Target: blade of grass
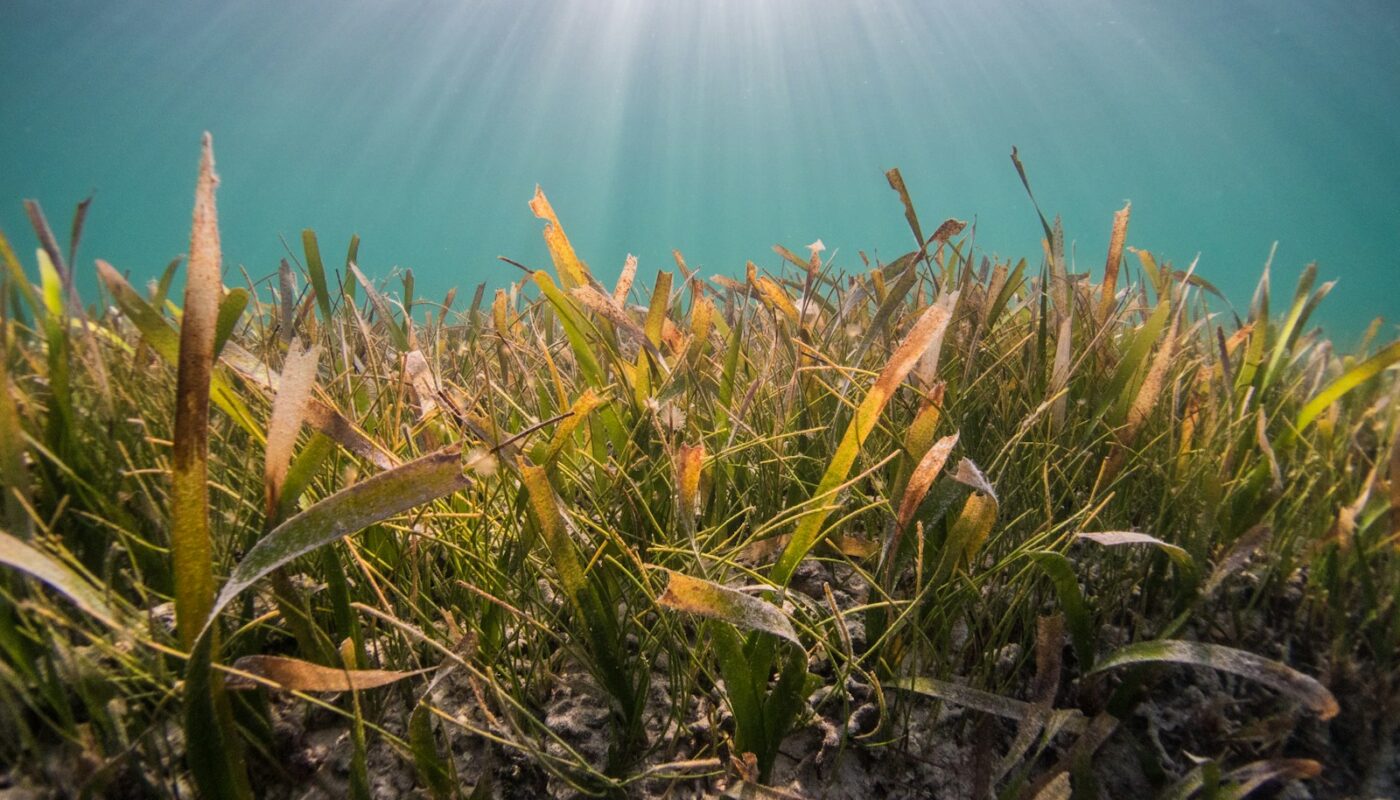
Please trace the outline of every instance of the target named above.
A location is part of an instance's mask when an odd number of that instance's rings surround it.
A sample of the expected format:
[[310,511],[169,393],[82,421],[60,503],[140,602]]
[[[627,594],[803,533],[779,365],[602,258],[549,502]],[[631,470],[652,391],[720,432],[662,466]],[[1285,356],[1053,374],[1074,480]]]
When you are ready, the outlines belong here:
[[892,580],[899,548],[902,538],[929,489],[942,470],[959,437],[958,432],[936,441],[926,452],[914,469],[908,482],[898,508],[893,536],[890,541],[885,578],[887,583]]
[[1122,209],[1115,213],[1103,282],[1100,288],[1100,297],[1098,319],[1101,325],[1109,319],[1116,296],[1117,279],[1121,267],[1123,252],[1131,211],[1131,203],[1127,202]]
[[[1033,705],[1027,702],[981,690],[960,684],[924,677],[907,677],[883,683],[884,687],[923,695],[1004,718],[1019,721],[1025,719],[1033,710]],[[1061,729],[1068,733],[1081,734],[1087,725],[1083,714],[1074,709],[1063,712],[1067,718]]]
[[255,544],[233,570],[214,602],[206,619],[201,621],[207,631],[220,611],[259,580],[292,560],[390,517],[467,487],[472,482],[462,472],[460,447],[455,445],[434,452],[372,476],[322,500],[280,524]]
[[904,303],[909,293],[917,282],[919,277],[916,267],[918,251],[905,254],[884,270],[890,274],[899,275],[887,291],[865,331],[851,358],[851,363],[860,364],[865,354],[884,333],[890,322],[897,316],[897,312]]
[[439,752],[431,721],[431,713],[426,705],[421,703],[414,708],[409,720],[409,742],[415,766],[419,776],[435,800],[443,800],[455,796],[453,791],[457,783],[453,758],[443,758]]
[[83,224],[87,219],[88,207],[92,206],[92,195],[88,195],[87,198],[79,199],[77,207],[73,211],[73,227],[69,228],[69,265],[73,268],[77,268],[78,262],[78,242],[83,241]]
[[296,308],[296,297],[297,293],[294,274],[285,257],[279,262],[278,277],[278,321],[279,337],[283,343],[290,343],[294,336],[297,319]]
[[1020,289],[1024,281],[1024,276],[1027,265],[1026,259],[1020,259],[1011,273],[1002,284],[1000,290],[994,294],[994,299],[988,310],[984,326],[989,329],[993,328],[1000,319],[1011,299]]
[[[178,365],[179,359],[180,335],[177,329],[138,294],[110,264],[98,258],[96,263],[100,280],[112,295],[118,306],[157,355],[171,365]],[[222,374],[215,372],[211,377],[210,395],[212,402],[257,440],[262,441],[263,432],[244,402]]]
[[547,444],[540,444],[532,455],[541,466],[548,466],[567,448],[574,434],[594,410],[608,401],[608,397],[597,393],[592,387],[588,387],[575,400],[571,406],[567,417],[560,422]]
[[303,229],[302,234],[302,240],[307,268],[322,316],[322,320],[328,323],[331,318],[331,301],[324,266],[315,232],[311,229]]
[[50,448],[65,457],[72,454],[72,440],[75,420],[72,399],[70,356],[70,328],[63,288],[62,275],[44,249],[35,252],[39,267],[45,343],[47,350],[49,396],[53,411],[48,415],[47,441]]
[[1317,272],[1317,263],[1309,263],[1299,278],[1293,303],[1276,335],[1275,343],[1261,378],[1260,389],[1271,386],[1285,357],[1291,350],[1299,332],[1302,319]]
[[597,389],[605,389],[606,383],[603,369],[586,332],[593,327],[583,317],[574,301],[560,290],[547,273],[541,270],[533,273],[533,279],[555,311],[564,329],[585,378]]
[[[884,407],[904,379],[920,360],[931,343],[940,338],[951,317],[945,307],[934,305],[925,310],[888,362],[856,410],[813,496],[828,504],[827,494],[845,481],[864,441],[874,428]],[[816,543],[824,523],[833,509],[829,506],[818,512],[805,515],[799,522],[791,540],[774,567],[770,577],[777,586],[785,586],[798,565]]]
[[203,621],[210,616],[214,593],[212,545],[208,508],[208,417],[219,307],[222,291],[220,242],[214,193],[217,186],[211,136],[206,132],[203,138],[180,334],[171,485],[171,548],[175,586],[176,632],[183,647],[195,650],[185,669],[185,732],[188,743],[186,758],[201,793],[214,798],[245,798],[251,794],[242,754],[242,743],[236,731],[221,676],[212,671],[210,658],[217,645],[217,634],[201,637]]
[[1299,413],[1294,427],[1298,431],[1304,430],[1335,402],[1357,387],[1400,361],[1400,341],[1396,341],[1345,372],[1310,400]]
[[1051,227],[1033,195],[1024,166],[1019,157],[1018,149],[1013,145],[1011,153],[1011,159],[1019,177],[1031,201],[1040,221],[1047,243],[1055,238]]
[[897,193],[904,210],[906,220],[916,239],[916,243],[919,248],[923,248],[926,240],[923,236],[921,227],[911,199],[904,181],[898,168],[893,168],[886,172],[886,177],[889,184]]
[[970,570],[977,553],[985,542],[997,517],[998,503],[994,497],[975,491],[968,496],[959,515],[950,526],[934,579],[935,583],[942,583],[951,577],[955,570]]
[[1272,530],[1269,526],[1260,524],[1255,526],[1239,537],[1230,547],[1214,568],[1201,590],[1202,597],[1210,597],[1228,577],[1242,568],[1257,551],[1266,546],[1272,537]]
[[29,476],[24,461],[24,439],[15,394],[20,389],[12,384],[9,373],[10,349],[8,331],[8,317],[0,312],[0,490],[3,494],[0,504],[4,511],[4,523],[10,532],[22,539],[28,539],[32,534],[33,524],[26,509],[30,502]]
[[789,619],[778,606],[762,599],[702,579],[690,577],[671,570],[665,570],[669,579],[664,593],[656,599],[658,604],[666,608],[722,621],[742,630],[761,631],[783,639],[800,648],[801,643]]
[[1223,646],[1183,640],[1160,640],[1130,644],[1102,659],[1088,674],[1098,673],[1113,668],[1144,663],[1171,663],[1207,667],[1237,675],[1262,684],[1293,698],[1322,720],[1332,719],[1340,709],[1337,700],[1328,689],[1316,680],[1281,663],[1244,651]]
[[640,736],[641,704],[644,700],[646,677],[629,670],[620,647],[619,623],[614,606],[608,599],[596,574],[586,572],[547,473],[543,467],[521,464],[520,474],[528,496],[531,515],[545,542],[552,563],[575,615],[585,628],[586,646],[601,683],[611,695],[621,722],[623,743],[628,747]]
[[216,321],[216,329],[213,352],[216,359],[234,331],[235,326],[241,318],[250,298],[249,291],[240,287],[229,290],[220,301]]
[[1148,534],[1130,531],[1110,531],[1106,532],[1083,532],[1076,534],[1076,538],[1108,547],[1139,544],[1151,545],[1159,549],[1184,569],[1194,569],[1194,562],[1189,553],[1179,546],[1168,543]]
[[[10,285],[14,287],[27,306],[33,318],[38,319],[42,314],[41,302],[33,287],[26,278],[22,266],[18,260],[7,238],[0,231],[0,261],[4,264]],[[16,310],[17,315],[22,316],[20,312]]]
[[37,238],[39,239],[42,248],[60,277],[60,283],[66,293],[71,287],[71,280],[67,263],[64,258],[56,239],[40,205],[36,200],[26,199],[23,204]]
[[637,258],[629,253],[626,258],[612,296],[615,303],[625,308],[628,299],[638,266]]
[[397,352],[404,353],[412,349],[408,340],[407,334],[403,327],[395,320],[389,303],[355,264],[351,263],[348,268],[356,279],[364,288],[372,306],[389,333],[391,340],[395,346]]
[[[248,655],[238,659],[231,665],[233,670],[246,673],[276,685],[285,691],[312,692],[340,692],[365,690],[380,687],[427,672],[433,669],[406,671],[329,667],[289,657],[268,655]],[[237,683],[230,681],[227,685],[229,689],[250,689],[260,685],[259,681],[244,679]]]
[[576,546],[568,533],[546,472],[540,467],[523,465],[521,469],[522,479],[529,493],[531,511],[540,529],[561,583],[575,611],[586,624],[601,620],[605,613],[588,584],[584,568]]
[[1081,670],[1086,670],[1094,664],[1096,651],[1096,636],[1088,607],[1085,602],[1071,563],[1062,554],[1049,551],[1032,551],[1027,555],[1038,564],[1050,579],[1059,598],[1061,608],[1065,614],[1075,655]]
[[180,334],[174,441],[172,452],[171,545],[175,583],[176,628],[183,646],[190,648],[210,610],[214,595],[212,546],[208,515],[208,411],[219,302],[222,291],[221,256],[214,192],[218,179],[214,172],[212,138],[206,133],[203,140],[185,292],[185,305]]
[[61,561],[5,532],[0,530],[0,562],[45,583],[65,596],[77,607],[115,630],[120,630],[122,617],[115,609],[111,607],[98,589]]

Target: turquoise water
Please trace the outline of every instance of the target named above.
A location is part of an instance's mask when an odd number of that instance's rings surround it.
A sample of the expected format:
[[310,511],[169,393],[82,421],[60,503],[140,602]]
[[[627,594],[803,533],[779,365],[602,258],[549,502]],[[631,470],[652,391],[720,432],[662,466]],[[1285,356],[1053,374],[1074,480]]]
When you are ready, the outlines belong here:
[[1039,226],[1007,156],[1018,145],[1043,208],[1062,215],[1081,269],[1101,270],[1112,213],[1127,198],[1135,204],[1129,242],[1183,265],[1200,253],[1199,271],[1243,305],[1274,240],[1276,290],[1290,295],[1292,277],[1310,259],[1339,283],[1320,317],[1331,334],[1352,338],[1373,316],[1400,317],[1400,4],[1393,2],[884,2],[853,0],[632,0],[560,2],[99,2],[0,0],[0,227],[19,244],[31,243],[19,199],[37,197],[60,229],[76,201],[96,190],[80,260],[83,276],[98,255],[144,278],[185,249],[200,131],[214,132],[221,177],[220,208],[227,267],[267,276],[307,226],[336,254],[353,231],[362,235],[361,264],[371,275],[411,266],[423,293],[517,276],[497,255],[543,265],[546,255],[527,202],[536,183],[543,185],[581,254],[601,277],[614,276],[629,251],[639,255],[643,276],[670,266],[672,246],[708,272],[741,273],[745,258],[775,267],[774,242],[796,249],[820,237],[843,266],[856,268],[859,248],[888,258],[910,249],[911,237],[882,172],[900,166],[927,227],[948,216],[977,220],[977,246],[989,254],[1039,257]]

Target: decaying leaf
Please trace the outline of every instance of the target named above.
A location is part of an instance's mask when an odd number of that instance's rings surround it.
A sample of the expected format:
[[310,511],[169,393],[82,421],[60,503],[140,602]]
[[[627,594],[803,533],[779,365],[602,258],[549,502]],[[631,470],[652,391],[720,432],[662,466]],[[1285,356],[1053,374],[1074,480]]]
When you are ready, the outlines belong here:
[[[406,671],[380,670],[373,669],[355,670],[325,666],[290,657],[266,655],[249,655],[237,659],[231,667],[236,671],[248,673],[278,685],[282,690],[308,692],[337,692],[372,689],[423,673],[430,670]],[[251,689],[260,686],[259,682],[246,678],[227,681],[226,686],[231,689]]]
[[1272,536],[1272,530],[1269,526],[1261,524],[1253,527],[1238,538],[1216,565],[1201,591],[1203,597],[1210,597],[1228,577],[1240,569],[1256,552],[1267,544]]
[[[1311,779],[1321,773],[1322,765],[1310,759],[1269,759],[1250,763],[1218,776],[1223,784],[1216,796],[1237,800],[1246,797],[1265,784],[1274,781],[1302,780]],[[1205,772],[1208,767],[1220,768],[1216,762],[1208,761],[1197,766],[1161,794],[1158,800],[1187,800],[1198,795],[1205,784]]]
[[567,290],[580,286],[591,285],[592,278],[585,264],[578,258],[555,213],[541,189],[537,185],[535,194],[529,203],[530,209],[537,217],[546,221],[543,234],[562,286]]
[[569,415],[560,421],[538,461],[546,464],[552,461],[568,444],[572,436],[582,423],[586,421],[591,412],[608,401],[607,395],[596,392],[592,387],[587,387],[575,400],[569,410]]
[[1120,434],[1120,441],[1126,445],[1132,443],[1147,419],[1151,411],[1155,408],[1164,389],[1167,372],[1172,362],[1181,315],[1177,313],[1172,315],[1170,328],[1162,341],[1136,396],[1128,411],[1125,428]]
[[681,519],[693,525],[695,516],[698,511],[698,502],[700,486],[701,471],[705,456],[705,449],[703,443],[692,445],[682,445],[677,453],[676,462],[678,505]]
[[935,328],[920,357],[915,373],[925,387],[933,387],[937,381],[937,372],[944,336],[959,298],[959,291],[945,292],[929,310],[936,314]]
[[560,581],[580,620],[589,623],[603,613],[598,604],[598,598],[589,585],[584,564],[580,557],[546,470],[541,467],[522,464],[520,468],[522,481],[527,489],[531,513],[540,530]]
[[365,459],[380,469],[387,470],[398,466],[402,463],[398,457],[386,451],[384,447],[366,436],[356,425],[330,406],[312,397],[307,403],[304,420],[350,452]]
[[935,442],[924,455],[916,466],[909,479],[896,516],[896,537],[907,528],[924,497],[941,471],[960,435],[954,433]]
[[[823,544],[837,552],[852,558],[861,559],[870,557],[880,551],[881,547],[880,543],[864,536],[833,533],[824,538]],[[750,564],[762,564],[771,563],[791,541],[792,534],[783,534],[754,542],[744,548],[738,556],[740,561]]]
[[942,243],[948,242],[951,238],[960,234],[967,227],[966,221],[950,218],[940,224],[930,239],[931,242]]
[[272,520],[276,517],[282,488],[305,414],[306,405],[315,384],[320,348],[316,347],[305,349],[294,343],[291,347],[284,363],[278,392],[274,401],[268,427],[264,476],[266,518]]
[[938,572],[938,580],[946,579],[955,568],[970,569],[978,552],[987,539],[997,517],[998,502],[990,496],[976,491],[968,496],[959,515],[950,526]]
[[1313,759],[1272,759],[1257,761],[1230,771],[1225,777],[1236,784],[1232,797],[1243,798],[1272,781],[1307,780],[1319,776],[1322,771],[1322,764]]
[[629,253],[626,258],[613,293],[613,300],[617,305],[625,307],[634,281],[638,263],[637,258]]
[[380,293],[371,280],[361,272],[356,264],[348,263],[347,268],[364,289],[378,319],[383,325],[397,352],[404,353],[411,349],[408,334],[395,319],[390,300]]
[[172,454],[171,489],[171,548],[175,585],[177,628],[182,644],[189,648],[208,613],[214,596],[213,559],[208,517],[208,415],[218,312],[222,292],[221,255],[215,197],[216,178],[211,135],[204,134],[185,290],[185,307],[180,329],[176,408]]
[[639,340],[645,339],[645,333],[642,328],[615,299],[591,286],[579,286],[571,290],[571,294],[581,305],[598,314],[619,328],[627,332]]
[[758,292],[760,298],[765,305],[777,312],[794,324],[799,323],[799,312],[788,293],[776,282],[766,276],[758,275],[756,266],[749,261],[746,268],[748,281]]
[[[813,496],[824,497],[835,490],[846,479],[864,441],[874,428],[883,409],[896,390],[934,342],[941,339],[949,320],[949,306],[933,305],[924,311],[899,347],[895,351],[856,410]],[[807,514],[798,524],[791,540],[773,570],[773,580],[784,586],[800,562],[812,548],[830,511],[829,507],[824,512]]]
[[438,409],[439,384],[421,350],[415,349],[404,354],[404,370],[419,405],[419,419],[425,419]]
[[1035,794],[1033,800],[1069,800],[1072,796],[1072,786],[1069,772],[1060,772]]
[[1010,770],[1023,761],[1053,713],[1053,705],[1061,680],[1062,654],[1065,635],[1065,617],[1060,614],[1039,617],[1037,621],[1036,656],[1036,671],[1030,691],[1031,704],[1027,714],[1018,724],[1015,737],[993,772],[994,783],[999,782]]
[[1140,544],[1154,545],[1165,553],[1175,562],[1186,567],[1192,566],[1193,562],[1192,558],[1183,548],[1163,541],[1148,534],[1131,531],[1110,531],[1106,532],[1081,532],[1076,535],[1077,539],[1091,541],[1104,546],[1118,546]]
[[819,270],[821,266],[821,261],[820,254],[827,249],[821,239],[817,239],[811,244],[807,246],[810,256],[809,262],[808,266],[809,270]]
[[741,629],[762,631],[787,640],[800,648],[801,643],[789,619],[778,606],[756,597],[701,579],[690,577],[667,569],[668,585],[656,602],[663,607],[727,622]]
[[1101,286],[1098,319],[1103,322],[1109,318],[1116,296],[1117,280],[1121,265],[1124,245],[1131,213],[1131,203],[1127,202],[1122,209],[1115,213],[1105,269],[1104,279]]
[[970,458],[963,458],[959,462],[955,471],[952,476],[954,480],[967,486],[996,500],[997,495],[993,486],[979,467]]
[[775,244],[772,248],[774,252],[781,256],[786,261],[804,270],[809,269],[809,264],[805,262],[791,250],[780,244]]
[[[169,363],[178,363],[178,333],[159,313],[134,291],[126,280],[109,264],[99,259],[97,263],[99,278],[156,353]],[[398,458],[370,439],[353,423],[327,404],[311,396],[305,410],[305,422],[316,428],[350,452],[367,460],[381,469],[389,469],[401,463]],[[274,373],[257,357],[233,341],[229,341],[220,352],[220,361],[244,379],[274,394],[280,387],[280,376]],[[211,400],[257,439],[264,434],[225,375],[215,371],[211,378]]]
[[1071,375],[1071,363],[1073,340],[1073,306],[1070,304],[1061,318],[1056,337],[1056,347],[1051,373],[1051,379],[1046,392],[1050,395],[1052,430],[1058,431],[1065,423],[1068,405],[1068,391]]

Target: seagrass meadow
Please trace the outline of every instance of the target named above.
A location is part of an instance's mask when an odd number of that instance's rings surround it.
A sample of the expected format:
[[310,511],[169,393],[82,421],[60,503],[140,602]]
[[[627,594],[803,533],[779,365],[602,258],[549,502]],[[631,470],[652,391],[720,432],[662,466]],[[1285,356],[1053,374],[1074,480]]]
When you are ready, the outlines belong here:
[[887,263],[783,246],[739,280],[676,265],[647,276],[630,260],[612,288],[594,279],[542,191],[519,210],[539,218],[552,264],[502,260],[500,287],[422,298],[409,271],[378,280],[307,232],[276,276],[257,281],[221,264],[212,142],[205,136],[189,253],[145,287],[98,259],[99,294],[78,296],[80,206],[65,249],[36,203],[27,206],[38,240],[31,260],[2,238],[0,657],[0,758],[6,797],[937,797],[994,798],[1384,797],[1397,788],[1400,545],[1399,342],[1382,342],[1379,321],[1345,354],[1308,325],[1330,284],[1272,288],[1267,264],[1248,311],[1233,311],[1205,277],[1131,247],[1129,206],[1112,219],[1109,252],[1088,271],[1068,259],[1060,224],[1041,215],[1045,250],[1030,261],[988,261],[963,222],[919,219],[898,170],[887,175],[911,232],[909,252]]

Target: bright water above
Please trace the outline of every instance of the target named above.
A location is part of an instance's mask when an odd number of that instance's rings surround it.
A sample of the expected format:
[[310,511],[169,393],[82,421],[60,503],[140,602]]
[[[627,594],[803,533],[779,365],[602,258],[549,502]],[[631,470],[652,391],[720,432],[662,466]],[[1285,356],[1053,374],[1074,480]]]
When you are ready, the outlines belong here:
[[899,165],[928,227],[949,216],[978,220],[977,245],[989,255],[1040,257],[1039,226],[1007,156],[1018,145],[1043,208],[1062,215],[1081,270],[1100,272],[1112,214],[1128,198],[1135,204],[1129,242],[1185,266],[1199,252],[1199,271],[1242,306],[1275,239],[1275,293],[1291,295],[1293,276],[1310,259],[1339,284],[1319,316],[1330,333],[1352,339],[1372,317],[1400,318],[1400,3],[1380,2],[1091,2],[922,2],[887,0],[640,0],[470,3],[429,0],[192,2],[0,0],[0,227],[18,244],[31,245],[19,199],[37,197],[61,230],[74,203],[96,190],[79,265],[89,284],[95,256],[146,279],[185,249],[200,131],[214,132],[221,177],[220,208],[227,268],[267,276],[306,226],[318,230],[325,252],[339,254],[353,231],[362,235],[361,264],[372,276],[411,266],[422,294],[518,276],[495,255],[543,265],[547,258],[526,199],[543,184],[580,253],[606,280],[635,252],[645,276],[670,266],[672,246],[708,272],[741,273],[745,259],[776,267],[772,243],[798,248],[820,237],[845,268],[859,267],[858,249],[892,259],[913,241],[881,172]]

